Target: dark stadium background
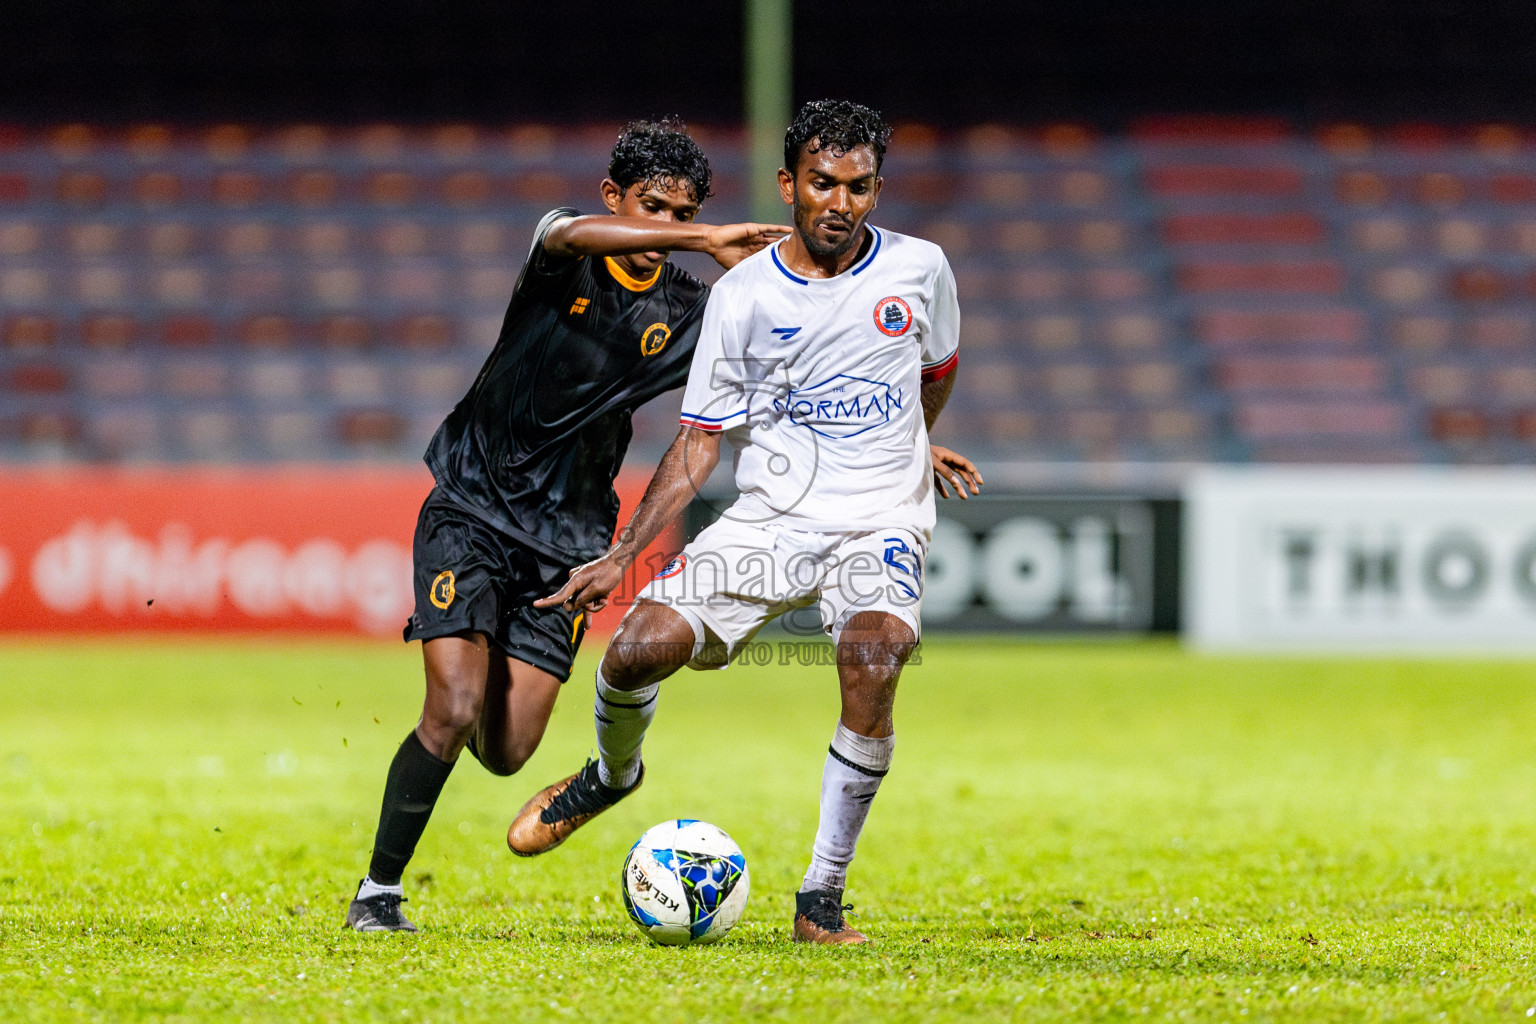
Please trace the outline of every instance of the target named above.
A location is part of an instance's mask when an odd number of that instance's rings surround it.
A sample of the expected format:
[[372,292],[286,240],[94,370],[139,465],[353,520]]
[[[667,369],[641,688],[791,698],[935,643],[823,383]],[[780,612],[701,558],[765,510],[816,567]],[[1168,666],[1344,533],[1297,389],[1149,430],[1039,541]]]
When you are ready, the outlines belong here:
[[[63,119],[290,120],[616,119],[666,109],[700,120],[728,123],[741,119],[741,6],[735,3],[491,2],[275,2],[214,4],[140,1],[13,0],[0,19],[0,116],[31,122]],[[1139,114],[1192,110],[1279,113],[1299,118],[1436,119],[1529,117],[1536,80],[1536,9],[1517,0],[1332,0],[1208,0],[1045,2],[796,3],[794,8],[794,92],[797,100],[839,93],[867,97],[891,116],[955,123],[1088,117],[1111,128]]]
[[[789,102],[840,95],[877,105],[897,127],[879,218],[885,226],[940,241],[955,268],[965,315],[960,386],[934,437],[983,461],[995,503],[945,509],[947,541],[935,544],[926,613],[931,623],[1047,631],[1176,629],[1188,594],[1181,545],[1186,481],[1209,465],[1510,467],[1536,463],[1536,7],[1515,1],[1031,3],[793,3]],[[15,0],[0,18],[0,516],[0,619],[15,628],[179,627],[222,578],[238,596],[211,624],[387,629],[402,593],[297,598],[260,573],[236,587],[229,566],[153,606],[125,598],[181,571],[153,541],[167,523],[210,545],[236,527],[283,550],[236,544],[236,567],[281,566],[291,579],[395,579],[423,479],[419,453],[490,347],[533,222],[559,202],[588,207],[617,126],[628,118],[678,113],[692,124],[718,168],[714,220],[750,214],[746,80],[747,3],[272,2],[256,4]],[[342,467],[363,487],[395,479],[388,516],[366,526],[305,485]],[[631,498],[676,430],[675,395],[640,410],[624,494]],[[1022,518],[1045,526],[1045,548],[996,547],[997,526]],[[85,553],[138,575],[77,583],[60,567],[96,572]],[[282,494],[290,515],[238,506],[237,493]],[[185,493],[181,481],[233,465],[244,473],[239,488],[207,478]],[[67,596],[58,608],[27,594],[28,574]],[[60,467],[74,470],[81,490],[57,490]],[[712,262],[683,254],[685,266],[712,278]]]

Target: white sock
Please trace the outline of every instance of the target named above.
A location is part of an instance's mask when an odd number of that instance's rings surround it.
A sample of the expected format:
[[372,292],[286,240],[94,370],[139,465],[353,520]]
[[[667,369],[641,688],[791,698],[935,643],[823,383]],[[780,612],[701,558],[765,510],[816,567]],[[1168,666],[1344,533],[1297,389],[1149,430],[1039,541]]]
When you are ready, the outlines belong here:
[[895,741],[894,737],[874,738],[853,733],[839,722],[825,763],[822,781],[819,824],[813,848],[813,856],[800,891],[831,889],[840,892],[845,888],[847,872],[872,801],[891,762]]
[[355,899],[365,899],[383,893],[391,893],[397,895],[403,895],[403,888],[401,884],[396,884],[391,886],[381,885],[375,882],[370,878],[366,876],[361,882]]
[[635,691],[618,690],[609,686],[599,669],[596,676],[596,696],[594,710],[599,756],[599,777],[604,785],[619,789],[628,788],[638,780],[641,767],[640,749],[646,731],[654,716],[659,683],[654,683]]

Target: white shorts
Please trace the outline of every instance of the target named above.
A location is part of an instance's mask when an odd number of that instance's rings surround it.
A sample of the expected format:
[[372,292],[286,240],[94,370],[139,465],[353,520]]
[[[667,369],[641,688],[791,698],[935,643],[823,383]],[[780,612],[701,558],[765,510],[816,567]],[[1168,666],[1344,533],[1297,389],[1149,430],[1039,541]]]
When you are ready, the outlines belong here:
[[790,632],[805,635],[818,630],[831,635],[835,644],[848,620],[858,612],[877,611],[896,615],[920,637],[920,614],[926,543],[910,530],[895,528],[869,532],[814,532],[790,529],[775,523],[744,523],[725,517],[704,530],[646,586],[637,599],[667,604],[690,622],[696,638],[691,668],[725,667],[767,622],[783,614]]

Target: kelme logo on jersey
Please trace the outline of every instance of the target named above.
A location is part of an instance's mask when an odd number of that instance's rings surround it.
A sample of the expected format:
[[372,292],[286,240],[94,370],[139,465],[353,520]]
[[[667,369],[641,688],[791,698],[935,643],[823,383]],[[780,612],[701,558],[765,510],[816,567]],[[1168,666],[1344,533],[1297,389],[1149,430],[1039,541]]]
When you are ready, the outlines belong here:
[[881,332],[888,336],[895,337],[905,334],[911,327],[913,318],[910,306],[901,297],[889,296],[880,300],[875,309],[874,317],[876,325]]
[[648,326],[642,334],[640,345],[642,356],[654,356],[663,350],[670,338],[671,332],[669,327],[665,323],[659,322]]
[[773,399],[774,410],[786,414],[795,425],[805,427],[822,436],[839,439],[851,437],[889,421],[893,412],[903,408],[904,397],[900,388],[894,388],[883,382],[843,375],[838,375],[812,386],[790,391],[786,397]]
[[430,589],[429,596],[432,604],[438,608],[446,610],[450,606],[456,595],[455,577],[452,571],[442,571],[433,581]]

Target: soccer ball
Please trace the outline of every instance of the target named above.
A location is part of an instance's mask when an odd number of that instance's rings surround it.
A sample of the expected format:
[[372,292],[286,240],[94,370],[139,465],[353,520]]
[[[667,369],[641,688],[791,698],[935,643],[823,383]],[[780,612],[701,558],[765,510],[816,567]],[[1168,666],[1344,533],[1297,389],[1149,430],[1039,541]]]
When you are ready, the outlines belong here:
[[749,875],[745,860],[737,844],[722,830],[705,822],[689,819],[666,821],[646,831],[631,849],[622,866],[621,887],[625,907],[634,923],[655,942],[664,945],[706,944],[719,940],[740,920],[749,894]]

